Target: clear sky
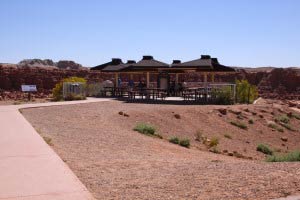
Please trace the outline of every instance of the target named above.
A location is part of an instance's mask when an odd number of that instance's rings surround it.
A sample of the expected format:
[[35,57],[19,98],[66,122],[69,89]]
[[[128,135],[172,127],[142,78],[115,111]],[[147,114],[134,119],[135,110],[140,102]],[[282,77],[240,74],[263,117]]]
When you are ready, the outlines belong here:
[[16,63],[25,58],[49,58],[55,61],[63,59],[73,60],[87,66],[94,66],[108,61],[113,57],[138,60],[145,54],[153,55],[157,59],[170,63],[174,59],[189,60],[197,58],[202,54],[209,54],[218,58],[222,64],[234,66],[277,66],[281,67],[294,66],[300,66],[300,0],[80,0],[0,0],[0,62]]

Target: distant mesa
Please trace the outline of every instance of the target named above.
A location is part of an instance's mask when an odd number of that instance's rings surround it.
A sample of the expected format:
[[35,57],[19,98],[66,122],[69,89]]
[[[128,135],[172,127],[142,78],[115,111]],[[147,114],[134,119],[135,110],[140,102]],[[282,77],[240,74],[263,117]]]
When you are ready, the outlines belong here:
[[49,59],[25,59],[21,61],[15,66],[20,67],[30,67],[43,68],[62,69],[72,69],[74,70],[83,69],[83,66],[73,61],[66,60],[62,60],[58,62],[54,62],[53,60]]
[[56,66],[60,69],[80,69],[84,67],[82,65],[77,63],[73,61],[62,60],[58,62],[57,61]]

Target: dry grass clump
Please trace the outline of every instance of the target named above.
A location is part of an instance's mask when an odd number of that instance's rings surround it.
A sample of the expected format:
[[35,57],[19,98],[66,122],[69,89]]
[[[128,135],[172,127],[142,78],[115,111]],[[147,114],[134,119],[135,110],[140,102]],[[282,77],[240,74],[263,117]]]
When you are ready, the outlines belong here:
[[190,146],[190,140],[185,138],[186,139],[180,139],[177,137],[171,137],[169,140],[170,143],[177,144],[184,147],[189,148]]
[[219,143],[219,139],[215,137],[211,139],[208,145],[211,149],[211,147],[216,147]]
[[292,117],[293,117],[298,120],[300,120],[300,114],[292,113]]
[[228,134],[224,134],[224,137],[228,139],[232,139],[232,136]]
[[229,123],[239,128],[246,130],[248,129],[247,125],[242,122],[238,121],[232,121]]
[[207,140],[207,136],[206,138],[200,130],[197,130],[197,131],[195,135],[195,140],[199,142],[201,142],[201,140],[204,144]]
[[300,160],[300,151],[296,150],[298,151],[294,151],[287,154],[275,155],[274,155],[267,157],[266,161],[269,162],[299,162]]
[[269,127],[280,132],[284,132],[284,129],[281,128],[274,123],[269,123],[268,126]]
[[179,144],[180,141],[178,137],[171,137],[169,140],[169,142],[175,144]]
[[280,123],[280,125],[287,129],[291,131],[296,131],[290,124],[282,123]]
[[149,136],[153,136],[157,137],[161,139],[163,138],[160,134],[156,133],[156,128],[153,126],[148,124],[142,123],[140,123],[136,125],[133,130],[138,132]]
[[281,115],[275,118],[276,123],[277,122],[281,122],[287,124],[290,122],[290,118],[286,115]]
[[296,131],[290,124],[290,118],[295,117],[293,116],[296,116],[291,113],[290,115],[283,114],[283,115],[278,116],[275,118],[275,122],[277,123],[288,130],[292,131]]
[[43,136],[44,141],[50,146],[53,146],[52,139],[49,137]]
[[262,144],[260,144],[258,145],[256,150],[265,154],[269,155],[273,155],[273,152],[268,145]]

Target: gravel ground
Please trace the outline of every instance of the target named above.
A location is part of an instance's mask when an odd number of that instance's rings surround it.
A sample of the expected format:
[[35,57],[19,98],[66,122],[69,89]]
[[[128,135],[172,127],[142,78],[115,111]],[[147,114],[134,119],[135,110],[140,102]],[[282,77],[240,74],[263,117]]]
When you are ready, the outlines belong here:
[[[255,150],[258,140],[274,144],[276,146],[281,147],[280,135],[264,126],[263,119],[254,118],[255,124],[246,131],[233,126],[227,122],[235,117],[233,113],[220,117],[217,110],[218,106],[189,106],[167,105],[129,104],[115,101],[97,103],[28,109],[22,110],[24,115],[42,136],[50,138],[52,147],[70,167],[97,199],[199,199],[203,200],[214,199],[270,199],[300,193],[300,163],[267,163],[262,160],[265,156]],[[254,160],[236,158],[224,155],[211,153],[202,145],[194,141],[194,132],[199,129],[210,137],[215,136],[222,137],[225,132],[231,132],[233,139],[222,138],[218,147],[222,150],[227,149],[231,151],[236,150],[254,158]],[[131,130],[137,122],[146,122],[156,125],[164,139],[154,138],[140,134]],[[190,138],[192,142],[190,150],[170,143],[166,140],[173,135]],[[288,135],[289,139],[284,148],[299,148],[299,132],[293,133],[286,131],[280,134]],[[264,119],[271,117],[270,111],[265,105],[263,113],[265,114]],[[253,105],[246,108],[261,110],[263,105]],[[226,109],[245,109],[240,106],[233,106]],[[130,116],[118,115],[119,110],[124,112]],[[180,113],[181,119],[173,118],[176,113]],[[263,134],[257,129],[263,129]]]

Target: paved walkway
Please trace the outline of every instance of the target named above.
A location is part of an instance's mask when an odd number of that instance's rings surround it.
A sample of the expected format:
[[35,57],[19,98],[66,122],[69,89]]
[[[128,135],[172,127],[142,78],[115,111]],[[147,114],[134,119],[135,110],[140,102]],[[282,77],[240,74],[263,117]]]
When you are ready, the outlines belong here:
[[38,104],[28,104],[18,105],[0,106],[0,200],[69,200],[92,200],[93,198],[84,185],[79,180],[69,168],[61,159],[44,141],[35,130],[20,113],[19,109],[24,108],[39,107],[59,105],[68,105],[72,104],[97,102],[110,100],[108,99],[100,99],[90,98],[83,101],[59,102],[55,102]]

